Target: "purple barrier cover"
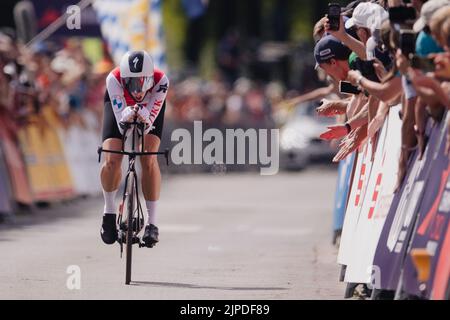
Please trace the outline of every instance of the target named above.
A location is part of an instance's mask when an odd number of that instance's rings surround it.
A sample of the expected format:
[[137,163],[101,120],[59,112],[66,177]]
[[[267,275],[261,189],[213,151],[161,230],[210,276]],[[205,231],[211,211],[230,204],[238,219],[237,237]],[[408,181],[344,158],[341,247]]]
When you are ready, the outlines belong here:
[[439,147],[439,143],[442,138],[443,127],[445,127],[444,120],[440,124],[433,127],[430,124],[427,129],[427,134],[430,138],[422,161],[418,161],[418,151],[414,154],[408,168],[408,172],[399,191],[395,194],[380,237],[374,258],[373,265],[379,267],[379,282],[374,284],[374,288],[388,290],[396,290],[399,282],[401,272],[409,242],[413,231],[417,214],[417,208],[423,195],[424,188],[429,181],[429,174],[434,165],[436,155],[436,151]]
[[[431,256],[431,266],[430,275],[428,281],[423,283],[418,282],[416,269],[409,254],[406,257],[402,280],[403,284],[403,290],[410,294],[430,299],[433,289],[433,281],[439,256],[448,226],[450,211],[450,165],[449,156],[445,154],[446,138],[446,127],[441,133],[442,138],[436,158],[433,162],[433,168],[430,172],[430,176],[418,213],[417,227],[414,232],[411,245],[411,249],[426,249]],[[448,283],[448,273],[446,277]]]
[[0,144],[0,214],[12,214],[12,208],[11,199],[12,199],[11,195],[10,180],[6,165],[4,160],[2,148]]

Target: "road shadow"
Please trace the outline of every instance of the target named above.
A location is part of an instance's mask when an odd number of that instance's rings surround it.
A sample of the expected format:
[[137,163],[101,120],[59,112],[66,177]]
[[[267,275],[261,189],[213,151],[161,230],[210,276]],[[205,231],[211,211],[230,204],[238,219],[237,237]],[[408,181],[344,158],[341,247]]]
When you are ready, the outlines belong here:
[[[93,208],[99,208],[99,212],[102,210],[103,198],[99,195],[94,196],[83,197],[51,203],[40,204],[31,206],[18,206],[14,215],[2,215],[0,221],[0,232],[4,230],[24,229],[32,226],[55,223],[61,220],[67,220],[76,219],[91,215]],[[99,226],[101,216],[99,213]]]
[[132,281],[130,285],[139,286],[153,286],[166,287],[177,288],[200,289],[206,289],[221,290],[244,291],[270,291],[287,290],[290,288],[278,287],[242,287],[220,286],[211,286],[181,283],[161,282],[141,281]]

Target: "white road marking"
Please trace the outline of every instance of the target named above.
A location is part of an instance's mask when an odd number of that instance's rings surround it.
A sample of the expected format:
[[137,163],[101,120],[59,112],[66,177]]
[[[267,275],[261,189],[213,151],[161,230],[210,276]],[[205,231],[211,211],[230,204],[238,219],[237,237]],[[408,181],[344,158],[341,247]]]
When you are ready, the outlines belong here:
[[195,225],[177,224],[164,224],[159,226],[159,228],[162,232],[183,233],[194,233],[198,232],[203,229],[203,227],[199,225]]
[[312,234],[312,230],[311,229],[289,228],[256,228],[258,229],[254,229],[251,233],[255,235],[262,235],[281,236],[304,236]]
[[218,252],[222,251],[222,248],[218,246],[209,245],[208,247],[208,251],[213,252]]

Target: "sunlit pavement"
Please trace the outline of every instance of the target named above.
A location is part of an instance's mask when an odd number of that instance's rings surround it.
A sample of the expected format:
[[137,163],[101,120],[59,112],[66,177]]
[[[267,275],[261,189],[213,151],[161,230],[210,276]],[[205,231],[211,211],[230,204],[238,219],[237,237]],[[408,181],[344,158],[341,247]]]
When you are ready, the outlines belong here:
[[[281,173],[275,176],[260,176],[256,174],[215,174],[171,176],[164,181],[159,210],[160,243],[154,249],[134,248],[132,285],[124,286],[125,260],[119,258],[119,245],[107,246],[101,242],[99,234],[103,204],[102,198],[79,200],[73,203],[57,205],[30,215],[19,217],[13,226],[0,226],[0,298],[117,299],[342,299],[345,286],[338,282],[339,268],[336,262],[337,249],[331,245],[332,205],[337,171],[324,167],[317,167],[298,173]],[[81,288],[70,290],[67,286],[67,267],[77,265],[81,272]]]

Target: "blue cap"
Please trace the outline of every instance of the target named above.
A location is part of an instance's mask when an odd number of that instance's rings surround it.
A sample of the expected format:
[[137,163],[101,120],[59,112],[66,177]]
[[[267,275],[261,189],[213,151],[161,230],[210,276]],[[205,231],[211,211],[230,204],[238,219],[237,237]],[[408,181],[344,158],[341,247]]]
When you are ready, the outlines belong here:
[[351,50],[336,38],[330,35],[327,35],[318,41],[314,49],[314,54],[316,63],[319,64],[327,62],[331,59],[342,60],[347,60],[350,54],[351,54]]
[[438,43],[434,40],[432,36],[428,34],[423,31],[421,31],[418,35],[416,41],[416,54],[422,57],[426,57],[430,54],[435,53],[439,53],[444,52],[444,49],[440,47]]

